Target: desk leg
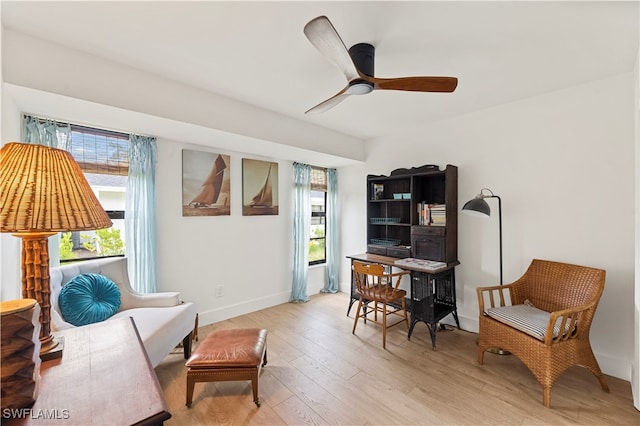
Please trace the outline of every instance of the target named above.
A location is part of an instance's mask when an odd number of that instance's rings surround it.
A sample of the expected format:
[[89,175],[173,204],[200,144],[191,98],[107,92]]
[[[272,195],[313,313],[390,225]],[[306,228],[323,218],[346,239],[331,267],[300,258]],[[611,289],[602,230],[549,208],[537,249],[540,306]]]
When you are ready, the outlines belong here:
[[357,300],[352,297],[350,297],[350,300],[347,312],[347,314],[345,315],[349,316],[350,312],[350,310],[355,302]]
[[411,312],[411,320],[409,329],[408,334],[408,340],[410,340],[413,330],[418,320],[413,312]]
[[454,318],[456,325],[459,330],[461,329],[457,312],[457,302],[456,291],[455,270],[452,270],[451,273],[452,290],[453,300],[453,309],[452,314]]
[[437,323],[432,324],[428,322],[423,319],[419,319],[415,317],[412,312],[410,327],[408,333],[408,340],[410,340],[413,330],[417,322],[421,321],[425,323],[428,327],[432,343],[432,349],[436,351],[436,333]]
[[353,258],[351,261],[351,279],[350,294],[350,298],[349,305],[347,311],[347,316],[349,316],[351,308],[352,308],[353,304],[359,300],[359,298],[356,294],[355,289],[355,281],[353,269]]

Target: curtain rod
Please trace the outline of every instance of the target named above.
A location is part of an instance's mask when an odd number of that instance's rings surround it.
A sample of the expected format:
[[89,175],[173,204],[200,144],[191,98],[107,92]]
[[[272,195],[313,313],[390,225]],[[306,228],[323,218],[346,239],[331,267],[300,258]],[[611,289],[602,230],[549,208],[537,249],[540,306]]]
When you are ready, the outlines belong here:
[[120,136],[125,137],[129,139],[131,135],[136,135],[148,137],[155,137],[153,136],[143,135],[135,133],[130,133],[119,131],[107,129],[101,129],[96,127],[90,126],[71,123],[50,118],[41,117],[36,115],[31,114],[23,113],[23,119],[26,119],[26,117],[30,117],[35,119],[41,122],[45,121],[51,121],[59,125],[66,125],[72,127],[98,132],[107,132]]

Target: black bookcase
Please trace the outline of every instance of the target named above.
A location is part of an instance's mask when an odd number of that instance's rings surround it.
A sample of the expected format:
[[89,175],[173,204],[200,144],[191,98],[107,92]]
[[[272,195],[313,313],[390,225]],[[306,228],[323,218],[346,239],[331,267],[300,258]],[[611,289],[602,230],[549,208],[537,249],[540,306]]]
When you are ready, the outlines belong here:
[[367,252],[396,257],[413,257],[440,261],[448,263],[457,261],[457,166],[447,165],[442,171],[437,165],[425,165],[408,169],[396,169],[387,176],[370,174],[367,178]]

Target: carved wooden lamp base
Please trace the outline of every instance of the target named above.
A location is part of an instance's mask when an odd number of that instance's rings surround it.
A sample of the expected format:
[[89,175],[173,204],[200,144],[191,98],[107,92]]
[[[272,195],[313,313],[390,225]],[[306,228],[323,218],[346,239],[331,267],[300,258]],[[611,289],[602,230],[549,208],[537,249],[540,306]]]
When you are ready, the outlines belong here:
[[49,236],[54,235],[56,232],[22,232],[12,234],[22,239],[21,263],[22,275],[22,297],[36,300],[40,306],[40,356],[42,360],[58,358],[62,356],[62,345],[52,337],[50,325],[50,286],[48,240]]

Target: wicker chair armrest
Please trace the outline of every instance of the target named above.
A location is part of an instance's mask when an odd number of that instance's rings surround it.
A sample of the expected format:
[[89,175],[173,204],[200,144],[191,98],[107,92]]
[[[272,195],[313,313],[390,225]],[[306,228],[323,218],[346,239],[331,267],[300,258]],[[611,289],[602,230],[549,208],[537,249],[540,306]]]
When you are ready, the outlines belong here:
[[[545,335],[545,344],[550,345],[557,342],[574,338],[578,336],[581,331],[580,317],[587,311],[593,308],[595,302],[587,304],[556,311],[550,313],[549,321]],[[567,331],[558,333],[556,337],[554,337],[554,327],[559,323],[559,329]],[[582,328],[587,327],[587,325],[583,325]]]
[[[477,290],[479,309],[480,314],[482,315],[486,312],[485,305],[485,298],[489,304],[488,308],[492,308],[498,306],[506,306],[506,300],[505,295],[509,295],[509,300],[511,300],[511,290],[514,284],[509,284],[507,285],[503,285],[482,287],[478,287]],[[496,293],[498,296],[498,300],[499,304],[496,304]]]

